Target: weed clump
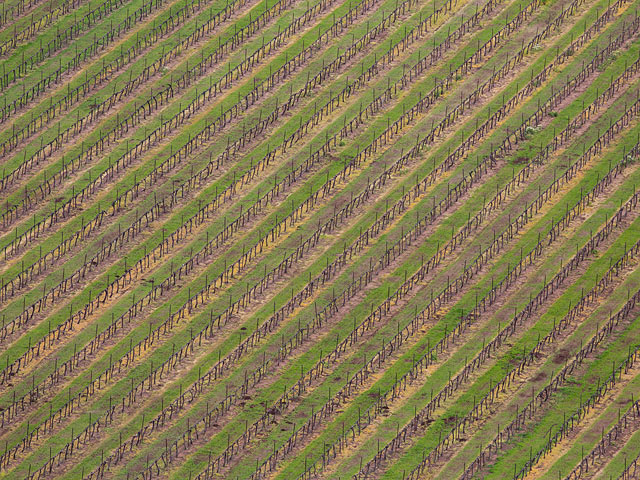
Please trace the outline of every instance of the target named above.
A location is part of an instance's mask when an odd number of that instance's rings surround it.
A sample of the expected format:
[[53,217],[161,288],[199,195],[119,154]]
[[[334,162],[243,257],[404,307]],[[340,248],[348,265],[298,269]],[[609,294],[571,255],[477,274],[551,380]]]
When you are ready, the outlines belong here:
[[527,126],[525,130],[525,136],[528,138],[532,136],[536,133],[540,131],[540,128],[536,126]]

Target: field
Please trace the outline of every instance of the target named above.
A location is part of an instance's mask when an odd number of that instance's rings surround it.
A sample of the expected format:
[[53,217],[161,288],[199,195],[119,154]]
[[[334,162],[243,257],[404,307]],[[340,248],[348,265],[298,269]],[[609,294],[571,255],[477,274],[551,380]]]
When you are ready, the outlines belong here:
[[261,480],[640,479],[640,154],[640,0],[4,0],[0,18],[0,479],[240,479]]

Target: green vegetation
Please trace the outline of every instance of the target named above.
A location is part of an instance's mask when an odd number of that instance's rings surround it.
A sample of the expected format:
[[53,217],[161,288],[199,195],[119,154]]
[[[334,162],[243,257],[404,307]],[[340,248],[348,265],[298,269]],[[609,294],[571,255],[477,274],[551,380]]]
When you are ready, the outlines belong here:
[[636,2],[624,0],[439,1],[435,0],[236,0],[84,2],[8,0],[1,14],[0,190],[0,479],[322,479],[623,478],[639,462],[640,330],[640,191],[640,23]]

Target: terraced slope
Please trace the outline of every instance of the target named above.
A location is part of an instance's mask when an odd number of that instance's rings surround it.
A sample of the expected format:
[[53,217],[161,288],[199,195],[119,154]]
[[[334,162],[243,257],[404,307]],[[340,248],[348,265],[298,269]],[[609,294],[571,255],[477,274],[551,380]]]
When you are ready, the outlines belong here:
[[107,0],[103,2],[6,0],[0,13],[0,316],[0,478],[15,479],[424,479],[640,479],[640,110],[640,3],[629,0],[308,0]]

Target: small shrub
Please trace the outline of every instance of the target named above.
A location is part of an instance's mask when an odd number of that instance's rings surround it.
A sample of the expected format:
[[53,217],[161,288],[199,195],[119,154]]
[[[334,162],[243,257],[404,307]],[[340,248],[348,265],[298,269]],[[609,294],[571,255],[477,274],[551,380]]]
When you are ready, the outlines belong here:
[[529,126],[525,128],[525,136],[529,137],[533,135],[539,131],[540,130],[539,127]]

